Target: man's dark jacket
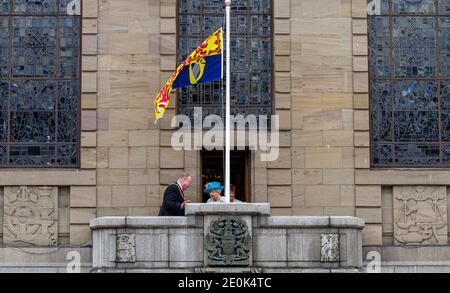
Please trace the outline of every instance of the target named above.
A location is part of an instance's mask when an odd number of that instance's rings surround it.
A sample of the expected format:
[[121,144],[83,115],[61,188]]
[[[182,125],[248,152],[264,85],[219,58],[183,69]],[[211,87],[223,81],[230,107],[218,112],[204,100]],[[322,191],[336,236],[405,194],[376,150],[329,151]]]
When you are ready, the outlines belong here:
[[185,209],[180,207],[185,200],[183,192],[180,187],[176,184],[172,184],[167,187],[164,193],[163,202],[158,216],[185,216]]

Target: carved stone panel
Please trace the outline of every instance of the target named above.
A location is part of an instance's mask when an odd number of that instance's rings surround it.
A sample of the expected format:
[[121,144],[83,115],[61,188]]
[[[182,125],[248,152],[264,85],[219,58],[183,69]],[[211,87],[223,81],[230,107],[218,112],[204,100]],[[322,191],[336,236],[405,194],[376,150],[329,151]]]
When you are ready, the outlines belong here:
[[339,234],[321,234],[321,262],[339,262],[340,260],[340,253]]
[[252,239],[246,222],[239,217],[231,216],[224,216],[210,223],[205,240],[205,247],[207,254],[207,262],[208,266],[219,266],[224,267],[239,266],[244,267],[250,265],[250,255],[252,244]]
[[395,244],[401,245],[430,244],[447,244],[447,234],[448,230],[447,213],[447,194],[445,186],[403,186],[399,187],[394,187],[394,232]]
[[20,187],[5,187],[4,192],[4,219],[3,224],[4,244],[11,245],[57,246],[58,230],[58,187],[32,187],[22,186]]
[[116,249],[116,258],[117,262],[124,263],[134,263],[136,260],[136,245],[135,234],[120,234],[117,236]]

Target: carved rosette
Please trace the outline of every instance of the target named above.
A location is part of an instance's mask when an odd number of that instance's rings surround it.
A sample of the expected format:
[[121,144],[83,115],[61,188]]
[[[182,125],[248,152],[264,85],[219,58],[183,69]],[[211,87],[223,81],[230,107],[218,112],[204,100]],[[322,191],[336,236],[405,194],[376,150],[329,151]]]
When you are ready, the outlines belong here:
[[57,246],[58,228],[58,189],[55,187],[32,187],[23,186],[19,187],[5,187],[4,212],[3,230],[4,234],[4,243],[8,245],[25,245],[48,246]]
[[340,253],[339,234],[321,234],[321,262],[339,262],[340,260]]
[[122,263],[134,263],[136,260],[136,251],[135,234],[120,234],[117,236],[116,249],[116,261]]
[[205,246],[209,266],[250,266],[250,253],[252,245],[252,239],[247,226],[246,222],[238,217],[230,216],[223,217],[220,217],[218,220],[211,222],[205,241]]
[[411,245],[424,244],[447,244],[447,234],[448,230],[447,213],[447,194],[445,186],[403,186],[399,187],[394,187],[394,232],[395,244]]

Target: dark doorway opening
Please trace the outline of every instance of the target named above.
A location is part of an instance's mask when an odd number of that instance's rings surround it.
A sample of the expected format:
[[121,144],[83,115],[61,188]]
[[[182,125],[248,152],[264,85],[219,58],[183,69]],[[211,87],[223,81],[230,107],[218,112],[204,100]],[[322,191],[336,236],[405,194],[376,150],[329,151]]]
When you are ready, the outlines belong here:
[[[251,202],[250,177],[250,151],[231,151],[231,184],[236,185],[236,198],[244,202]],[[207,183],[215,181],[220,182],[223,186],[224,182],[224,151],[202,151],[201,153],[202,191]],[[209,198],[209,195],[202,192],[202,202],[206,202]]]

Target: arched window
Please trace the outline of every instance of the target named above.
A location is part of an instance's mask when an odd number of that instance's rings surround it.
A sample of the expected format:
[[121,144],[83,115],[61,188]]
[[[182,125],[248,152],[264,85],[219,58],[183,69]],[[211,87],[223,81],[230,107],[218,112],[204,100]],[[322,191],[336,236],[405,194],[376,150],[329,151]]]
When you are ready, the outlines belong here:
[[[253,115],[272,115],[273,80],[272,39],[272,0],[233,0],[232,5],[231,30],[232,42],[231,67],[232,73],[231,88],[232,114]],[[182,62],[198,45],[219,27],[225,24],[224,0],[178,0],[178,63]],[[218,81],[180,89],[178,97],[178,112],[193,118],[193,107],[203,107],[203,115],[214,114],[223,116],[223,110],[221,105],[225,82]]]
[[382,0],[381,15],[368,16],[369,33],[371,136],[372,167],[450,167],[450,0]]
[[80,115],[80,27],[81,17],[76,15],[68,15],[66,8],[70,0],[0,0],[0,167],[79,167]]

